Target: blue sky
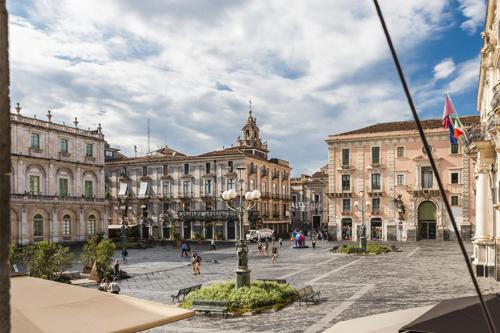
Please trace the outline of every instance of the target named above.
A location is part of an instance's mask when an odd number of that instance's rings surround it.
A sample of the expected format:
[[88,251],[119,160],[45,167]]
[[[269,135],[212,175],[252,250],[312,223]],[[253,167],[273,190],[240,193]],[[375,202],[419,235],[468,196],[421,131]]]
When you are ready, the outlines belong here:
[[[44,117],[48,109],[52,110],[54,121],[70,123],[76,116],[84,128],[94,128],[101,122],[107,140],[131,156],[135,144],[143,154],[147,149],[147,119],[151,120],[152,149],[167,145],[188,154],[195,154],[230,146],[239,134],[248,113],[248,100],[252,102],[263,139],[268,141],[272,156],[289,160],[296,174],[314,171],[326,163],[327,151],[324,139],[329,135],[379,122],[410,119],[408,108],[371,1],[300,1],[172,0],[168,1],[100,0],[75,1],[63,0],[38,0],[34,1],[7,1],[10,14],[12,103],[20,102],[25,114]],[[476,114],[475,101],[479,71],[479,55],[485,10],[485,0],[380,0],[418,109],[423,118],[441,117],[444,94],[448,90],[460,115]]]

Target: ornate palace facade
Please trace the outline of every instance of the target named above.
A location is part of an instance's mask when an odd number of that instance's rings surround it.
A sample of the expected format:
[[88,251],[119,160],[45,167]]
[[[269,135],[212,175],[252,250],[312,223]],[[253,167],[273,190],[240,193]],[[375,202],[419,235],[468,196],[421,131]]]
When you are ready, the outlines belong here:
[[112,199],[112,224],[109,229],[120,229],[122,223],[131,228],[137,228],[141,237],[151,237],[159,239],[170,239],[175,231],[184,239],[200,238],[233,239],[238,238],[237,217],[226,206],[221,197],[222,192],[229,189],[236,189],[239,178],[244,180],[244,191],[257,189],[262,192],[262,197],[254,210],[244,217],[244,229],[267,227],[275,229],[279,233],[287,232],[290,224],[290,170],[289,162],[273,158],[269,159],[267,144],[261,141],[256,119],[251,112],[241,133],[232,147],[195,156],[188,156],[166,147],[150,155],[134,158],[122,158],[106,162],[106,169],[108,192]]
[[[413,121],[382,123],[349,132],[329,136],[326,141],[328,145],[329,169],[329,231],[339,240],[354,240],[358,238],[361,225],[365,223],[367,239],[393,241],[411,241],[425,239],[436,239],[441,240],[452,239],[454,235],[442,202],[437,186],[434,175]],[[464,238],[469,238],[474,227],[475,205],[473,194],[472,160],[463,151],[462,144],[450,145],[448,130],[442,128],[440,119],[422,121],[442,179],[462,234]],[[479,122],[479,116],[461,117],[464,126],[469,127]]]
[[11,114],[11,165],[11,239],[13,243],[24,244],[40,240],[55,242],[73,242],[86,240],[90,234],[107,233],[107,203],[104,190],[104,138],[100,126],[95,130],[83,130],[78,128],[78,122],[76,118],[73,127],[54,123],[49,110],[46,121],[21,115],[21,109],[18,103],[15,114]]

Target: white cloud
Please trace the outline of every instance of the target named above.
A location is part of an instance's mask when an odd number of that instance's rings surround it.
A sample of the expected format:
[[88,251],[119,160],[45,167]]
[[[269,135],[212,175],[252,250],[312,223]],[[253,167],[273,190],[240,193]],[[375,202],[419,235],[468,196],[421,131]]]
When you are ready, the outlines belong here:
[[460,6],[463,16],[467,18],[461,25],[462,29],[472,34],[476,32],[477,28],[484,24],[484,19],[486,12],[486,7],[485,0],[459,0]]
[[447,86],[447,90],[451,93],[455,93],[456,94],[461,93],[469,89],[477,84],[479,74],[479,70],[480,58],[475,56],[474,58],[463,62],[464,63],[459,64],[457,71],[457,76],[453,80],[449,82]]
[[[12,83],[13,102],[21,101],[27,114],[44,113],[52,109],[56,120],[69,122],[77,115],[85,128],[102,123],[107,140],[132,155],[134,144],[143,147],[146,140],[146,118],[151,120],[152,141],[156,146],[167,142],[174,148],[186,153],[194,154],[229,146],[240,133],[251,98],[264,140],[269,140],[271,155],[290,160],[297,171],[322,165],[326,162],[326,135],[378,122],[402,119],[408,111],[399,83],[394,81],[395,73],[380,66],[388,62],[388,49],[371,1],[218,1],[200,0],[194,5],[183,0],[170,1],[94,0],[81,1],[41,0],[10,16]],[[426,38],[433,37],[449,23],[450,17],[445,11],[448,0],[408,0],[400,2],[382,2],[386,18],[399,52],[412,51]]]
[[453,61],[453,59],[449,58],[443,60],[438,64],[434,67],[434,78],[435,80],[444,79],[446,78],[455,71],[455,65]]

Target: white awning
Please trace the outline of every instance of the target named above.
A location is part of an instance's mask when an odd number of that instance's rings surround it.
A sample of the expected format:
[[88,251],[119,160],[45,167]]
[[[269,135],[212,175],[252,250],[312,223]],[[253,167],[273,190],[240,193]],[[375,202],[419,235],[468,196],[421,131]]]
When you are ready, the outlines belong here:
[[140,184],[140,186],[138,196],[140,198],[145,198],[148,194],[149,187],[149,183],[146,181],[142,181]]
[[126,196],[128,191],[128,184],[124,182],[121,182],[120,185],[119,196]]

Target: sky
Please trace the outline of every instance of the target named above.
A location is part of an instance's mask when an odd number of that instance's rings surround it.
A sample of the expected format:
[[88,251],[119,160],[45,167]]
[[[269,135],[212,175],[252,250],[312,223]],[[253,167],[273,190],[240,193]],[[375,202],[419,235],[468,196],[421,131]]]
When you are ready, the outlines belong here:
[[[248,114],[250,100],[264,141],[268,142],[271,157],[289,160],[295,175],[314,172],[327,162],[326,136],[386,121],[409,120],[411,116],[377,16],[371,0],[275,0],[147,0],[8,0],[12,105],[21,104],[23,114],[41,119],[51,110],[55,122],[70,124],[76,116],[82,129],[95,129],[100,122],[107,142],[133,157],[133,146],[137,145],[139,155],[147,152],[147,120],[150,120],[151,150],[166,145],[186,154],[194,155],[230,146],[240,134]],[[477,115],[475,102],[479,72],[479,53],[486,9],[485,0],[379,0],[421,118],[441,117],[445,92],[449,92],[459,115]]]

